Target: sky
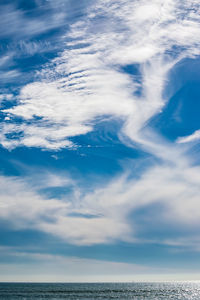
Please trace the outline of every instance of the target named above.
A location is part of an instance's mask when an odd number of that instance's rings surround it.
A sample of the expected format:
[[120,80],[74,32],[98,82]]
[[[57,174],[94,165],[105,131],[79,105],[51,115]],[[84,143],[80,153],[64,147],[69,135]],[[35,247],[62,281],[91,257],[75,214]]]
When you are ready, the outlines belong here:
[[63,282],[189,280],[200,280],[200,117],[200,5],[198,0],[1,0],[0,7],[0,163],[0,281],[59,281]]

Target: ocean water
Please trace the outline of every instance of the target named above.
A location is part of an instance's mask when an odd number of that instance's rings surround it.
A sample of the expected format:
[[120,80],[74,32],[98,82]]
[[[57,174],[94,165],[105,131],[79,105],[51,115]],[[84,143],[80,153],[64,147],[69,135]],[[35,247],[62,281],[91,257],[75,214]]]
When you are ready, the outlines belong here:
[[137,300],[144,299],[152,300],[163,299],[177,299],[197,300],[200,299],[200,283],[195,283],[189,282],[187,283],[65,283],[0,283],[0,300],[25,300],[38,299],[36,300],[45,299],[58,300],[65,299],[72,300],[87,299],[137,299]]

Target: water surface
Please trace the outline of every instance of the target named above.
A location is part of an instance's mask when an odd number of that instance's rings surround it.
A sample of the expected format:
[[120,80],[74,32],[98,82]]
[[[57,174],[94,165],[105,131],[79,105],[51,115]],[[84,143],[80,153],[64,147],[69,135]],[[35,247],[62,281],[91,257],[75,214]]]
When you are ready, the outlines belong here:
[[66,299],[70,300],[75,299],[91,299],[138,299],[136,300],[145,299],[153,300],[166,299],[181,299],[194,300],[200,299],[200,283],[194,282],[180,283],[0,283],[0,300],[19,300],[46,299],[57,300]]

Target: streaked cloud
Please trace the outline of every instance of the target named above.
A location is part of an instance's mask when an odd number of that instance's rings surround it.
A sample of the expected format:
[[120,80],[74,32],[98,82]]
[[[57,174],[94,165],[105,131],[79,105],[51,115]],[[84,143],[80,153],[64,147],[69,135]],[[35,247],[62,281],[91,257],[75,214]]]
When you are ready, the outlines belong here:
[[195,131],[193,134],[192,134],[188,136],[184,137],[179,137],[177,140],[178,143],[186,143],[198,141],[200,138],[200,130]]
[[[2,282],[15,280],[17,274],[17,281],[32,281],[59,282],[95,282],[99,281],[108,282],[113,280],[120,281],[124,281],[136,279],[138,275],[143,276],[148,273],[152,275],[160,272],[160,268],[153,268],[132,263],[123,263],[112,261],[89,259],[85,259],[77,257],[70,257],[30,252],[23,252],[18,249],[4,248],[0,249],[0,253],[11,259],[16,258],[18,262],[11,264],[5,263],[0,265],[1,266],[0,279]],[[20,263],[20,259],[25,261],[24,263]],[[19,263],[20,265],[20,272],[19,269]]]
[[6,37],[11,36],[15,39],[15,38],[20,39],[27,37],[29,37],[47,32],[47,31],[58,27],[64,25],[66,19],[66,15],[64,11],[48,10],[49,16],[44,10],[43,15],[29,18],[25,11],[19,8],[19,3],[12,2],[14,4],[1,5],[1,16],[0,25],[3,29],[0,34],[1,39]]

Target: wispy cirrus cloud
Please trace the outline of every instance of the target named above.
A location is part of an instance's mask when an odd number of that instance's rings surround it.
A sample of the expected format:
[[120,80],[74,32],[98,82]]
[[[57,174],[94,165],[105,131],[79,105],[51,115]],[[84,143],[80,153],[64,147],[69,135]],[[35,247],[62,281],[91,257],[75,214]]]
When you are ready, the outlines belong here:
[[177,139],[177,143],[186,143],[198,141],[200,138],[200,130],[196,130],[195,132],[188,136],[180,137]]
[[[0,27],[5,29],[1,31],[0,36],[2,38],[6,38],[10,37],[19,39],[26,38],[26,37],[30,38],[38,34],[46,33],[47,31],[61,26],[65,23],[66,19],[66,15],[63,11],[61,12],[56,11],[52,10],[49,10],[49,15],[44,12],[42,16],[35,16],[31,17],[23,10],[19,7],[19,3],[14,2],[11,4],[1,5],[1,14]],[[35,11],[38,10],[36,6]]]

